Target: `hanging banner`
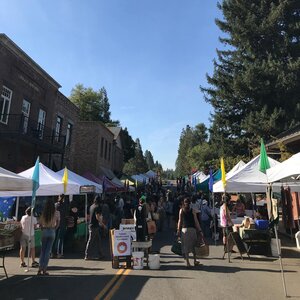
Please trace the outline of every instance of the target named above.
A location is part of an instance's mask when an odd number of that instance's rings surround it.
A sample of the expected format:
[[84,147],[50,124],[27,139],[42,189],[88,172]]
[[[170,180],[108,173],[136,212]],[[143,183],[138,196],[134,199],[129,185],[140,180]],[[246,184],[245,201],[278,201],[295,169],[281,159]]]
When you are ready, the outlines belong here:
[[130,231],[115,230],[114,232],[114,236],[113,255],[116,256],[126,256],[131,255],[131,236]]

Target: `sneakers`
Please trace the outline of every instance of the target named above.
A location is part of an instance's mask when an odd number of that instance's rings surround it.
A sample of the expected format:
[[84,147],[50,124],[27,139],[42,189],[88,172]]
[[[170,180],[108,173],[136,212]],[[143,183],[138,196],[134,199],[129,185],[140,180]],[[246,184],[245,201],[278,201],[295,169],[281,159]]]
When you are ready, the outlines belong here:
[[21,268],[27,267],[26,263],[24,262],[23,261],[20,265],[20,269]]
[[34,268],[39,267],[39,263],[35,261],[33,261],[31,266]]

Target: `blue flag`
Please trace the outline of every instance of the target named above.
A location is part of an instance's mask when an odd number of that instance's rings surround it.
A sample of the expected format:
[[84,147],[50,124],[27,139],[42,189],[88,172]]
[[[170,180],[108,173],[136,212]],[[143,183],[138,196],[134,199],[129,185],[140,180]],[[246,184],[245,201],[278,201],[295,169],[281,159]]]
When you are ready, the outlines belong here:
[[213,192],[213,188],[214,180],[212,170],[210,167],[209,176],[210,174],[209,181],[209,191],[212,192]]
[[31,203],[32,210],[35,206],[36,198],[36,191],[38,190],[39,186],[39,156],[36,161],[33,173],[32,179],[33,183],[32,196],[32,205]]

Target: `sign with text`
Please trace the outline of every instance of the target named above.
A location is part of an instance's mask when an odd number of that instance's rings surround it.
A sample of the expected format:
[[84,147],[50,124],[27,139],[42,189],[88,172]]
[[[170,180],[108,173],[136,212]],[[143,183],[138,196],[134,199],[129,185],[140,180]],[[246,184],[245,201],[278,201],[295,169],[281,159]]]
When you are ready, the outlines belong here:
[[114,233],[113,256],[127,256],[131,255],[131,236],[129,231],[123,230],[115,230]]
[[120,224],[120,230],[125,230],[130,232],[132,240],[134,240],[135,242],[136,238],[136,227],[135,229],[136,225],[134,224]]

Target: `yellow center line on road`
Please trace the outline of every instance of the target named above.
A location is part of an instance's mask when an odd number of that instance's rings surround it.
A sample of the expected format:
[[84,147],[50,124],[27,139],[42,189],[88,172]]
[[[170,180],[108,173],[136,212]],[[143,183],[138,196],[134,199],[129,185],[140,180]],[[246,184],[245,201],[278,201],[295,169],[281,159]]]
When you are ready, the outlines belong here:
[[123,272],[124,274],[125,270],[126,269],[120,269],[114,276],[105,286],[100,292],[94,299],[95,300],[100,300],[102,296],[103,297],[106,294],[109,289],[115,282],[116,281],[119,279]]
[[126,271],[121,275],[125,275],[121,277],[113,287],[108,294],[104,299],[105,300],[110,300],[113,296],[115,293],[119,288],[124,280],[125,280],[127,274],[128,275],[130,273],[131,269],[126,269]]

